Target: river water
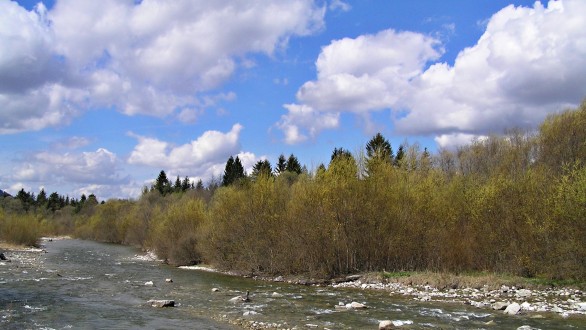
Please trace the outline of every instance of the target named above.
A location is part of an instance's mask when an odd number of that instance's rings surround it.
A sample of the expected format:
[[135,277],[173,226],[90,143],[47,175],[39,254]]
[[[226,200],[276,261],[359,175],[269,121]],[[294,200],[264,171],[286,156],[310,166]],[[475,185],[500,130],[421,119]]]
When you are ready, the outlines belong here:
[[[69,239],[45,242],[46,254],[34,253],[35,262],[18,261],[0,264],[0,328],[7,329],[238,329],[227,320],[237,320],[247,324],[251,321],[282,328],[355,329],[377,329],[379,320],[392,320],[401,329],[516,329],[524,324],[539,329],[586,329],[586,320],[582,318],[565,319],[553,314],[537,319],[527,315],[508,316],[498,312],[483,310],[460,304],[420,302],[404,297],[390,297],[386,292],[351,289],[303,286],[260,281],[201,271],[174,268],[143,257],[141,252],[131,247]],[[173,308],[154,308],[145,303],[151,299],[174,299],[177,306]],[[363,310],[336,310],[336,305],[353,301],[363,303],[370,308]],[[250,290],[251,303],[232,303],[229,299],[242,294]],[[151,280],[155,286],[144,285]],[[167,278],[173,279],[173,283],[166,283]],[[212,292],[212,288],[219,288],[219,292]]]

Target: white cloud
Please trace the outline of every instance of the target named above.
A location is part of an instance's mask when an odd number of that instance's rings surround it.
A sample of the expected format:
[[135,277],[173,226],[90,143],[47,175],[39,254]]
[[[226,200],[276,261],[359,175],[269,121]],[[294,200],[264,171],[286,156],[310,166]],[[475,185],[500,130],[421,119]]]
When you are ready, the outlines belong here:
[[13,170],[13,180],[18,180],[31,182],[60,182],[82,184],[119,184],[127,181],[129,178],[120,176],[119,171],[120,162],[117,156],[104,148],[100,148],[93,152],[69,153],[60,154],[46,151],[37,153],[28,158],[23,164]]
[[[390,108],[394,114],[394,126],[399,134],[436,135],[436,141],[442,145],[468,137],[503,131],[514,126],[535,127],[549,113],[578,104],[586,95],[586,20],[586,2],[575,0],[549,1],[545,7],[538,1],[532,8],[509,6],[494,14],[487,23],[485,32],[475,45],[460,52],[453,65],[439,62],[427,67],[428,62],[437,60],[442,52],[437,40],[420,34],[387,30],[374,35],[338,40],[323,48],[316,64],[318,71],[317,80],[304,83],[296,96],[300,104],[289,110],[304,106],[311,107],[315,115],[324,112],[337,113],[344,111],[364,113]],[[296,130],[314,125],[310,119],[294,122]],[[282,125],[286,137],[295,135],[287,132],[293,125]]]
[[144,137],[135,135],[138,141],[128,160],[129,164],[143,165],[162,169],[173,175],[187,176],[208,179],[213,176],[217,177],[223,173],[226,161],[231,156],[239,155],[242,159],[244,168],[251,168],[258,159],[251,152],[242,152],[239,140],[240,131],[244,128],[239,124],[235,124],[229,132],[224,133],[217,131],[207,131],[195,140],[182,145],[176,145],[153,138]]
[[351,9],[351,5],[341,0],[332,0],[330,3],[328,9],[334,11],[339,10],[345,12],[349,11]]
[[301,104],[291,104],[283,106],[288,110],[288,114],[283,116],[277,126],[283,130],[286,143],[297,143],[307,140],[308,136],[299,131],[306,129],[312,138],[323,129],[330,129],[338,126],[340,112],[351,112],[364,115],[371,111],[387,109],[394,105],[402,96],[411,92],[410,81],[422,73],[425,64],[438,58],[442,52],[438,47],[439,41],[434,38],[411,32],[399,32],[389,29],[373,35],[363,35],[354,39],[346,38],[334,41],[329,45],[323,48],[316,62],[318,74],[317,80],[307,82],[298,90],[297,99]]
[[314,138],[320,132],[325,129],[332,129],[339,126],[339,113],[316,112],[312,107],[306,105],[288,104],[283,106],[288,110],[287,114],[282,116],[276,127],[282,130],[285,136],[285,142],[289,144],[294,144],[304,142],[310,138]]
[[[10,1],[0,1],[0,49],[11,49],[0,55],[0,134],[41,129],[45,127],[67,124],[71,118],[84,109],[103,106],[114,107],[127,115],[146,114],[160,117],[173,115],[184,121],[193,122],[199,113],[211,105],[202,93],[209,93],[226,82],[240,66],[247,67],[246,54],[254,53],[272,54],[286,45],[290,37],[310,35],[323,28],[325,9],[316,5],[312,0],[269,1],[265,0],[235,2],[194,0],[185,0],[165,2],[146,0],[138,2],[131,0],[80,1],[76,0],[58,0],[48,13],[42,3],[30,12]],[[229,101],[234,98],[218,98],[217,102]]]

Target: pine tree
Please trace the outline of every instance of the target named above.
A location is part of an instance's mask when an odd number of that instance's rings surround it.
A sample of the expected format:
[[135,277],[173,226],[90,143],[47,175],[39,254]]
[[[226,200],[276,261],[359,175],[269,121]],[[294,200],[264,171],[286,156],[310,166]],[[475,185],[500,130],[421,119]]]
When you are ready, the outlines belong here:
[[159,191],[160,194],[164,196],[165,195],[171,191],[171,186],[166,174],[162,169],[161,171],[155,182],[154,187],[155,190]]
[[343,148],[335,148],[333,152],[332,151],[331,159],[330,163],[339,158],[353,158],[352,153],[349,151]]
[[284,155],[282,154],[281,154],[278,159],[275,169],[275,173],[278,175],[281,174],[287,170],[287,161]]
[[237,155],[235,159],[231,156],[228,160],[226,164],[223,178],[222,183],[223,186],[227,186],[232,184],[236,182],[240,179],[245,177],[244,169],[240,160]]
[[404,146],[402,145],[400,145],[396,156],[394,160],[394,166],[399,167],[401,166],[401,163],[405,155]]
[[302,169],[301,165],[298,160],[297,157],[292,154],[291,154],[288,159],[286,165],[286,171],[298,174],[300,174],[302,173]]
[[176,179],[175,183],[173,188],[174,192],[178,192],[182,191],[182,184],[181,180],[179,176],[177,176]]
[[181,189],[182,191],[186,191],[190,189],[192,185],[191,184],[188,176],[186,176],[182,182],[181,185]]
[[392,164],[394,157],[393,153],[392,148],[389,141],[384,138],[379,132],[366,144],[366,173],[371,176],[376,167],[380,164]]
[[253,178],[257,178],[261,176],[263,176],[267,177],[272,176],[272,168],[270,162],[267,160],[259,160],[253,167],[252,176]]

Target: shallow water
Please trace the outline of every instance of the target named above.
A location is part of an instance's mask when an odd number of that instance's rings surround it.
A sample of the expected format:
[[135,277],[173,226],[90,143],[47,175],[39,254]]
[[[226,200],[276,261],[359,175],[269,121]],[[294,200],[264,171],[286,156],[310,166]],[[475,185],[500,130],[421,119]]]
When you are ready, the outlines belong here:
[[[194,270],[180,269],[164,265],[159,262],[137,257],[138,250],[123,246],[76,240],[57,240],[45,243],[47,254],[32,254],[38,262],[13,262],[0,264],[0,329],[66,329],[70,328],[109,329],[172,329],[176,328],[199,329],[235,329],[227,322],[217,322],[223,319],[263,322],[284,328],[376,329],[379,320],[392,319],[400,328],[463,329],[515,329],[525,324],[540,329],[586,329],[586,319],[572,317],[565,319],[553,314],[543,314],[544,318],[534,319],[529,315],[509,316],[496,312],[459,304],[420,302],[404,297],[391,297],[385,292],[365,290],[302,286],[259,281]],[[145,303],[150,299],[173,299],[178,306],[174,308],[152,308]],[[370,308],[363,310],[336,310],[336,305],[353,301],[364,303]],[[251,303],[231,303],[229,299],[242,294],[248,290],[251,295]],[[153,281],[154,286],[145,286],[147,281]],[[174,279],[172,283],[165,283],[166,278]],[[212,288],[219,288],[220,292],[212,292]]]

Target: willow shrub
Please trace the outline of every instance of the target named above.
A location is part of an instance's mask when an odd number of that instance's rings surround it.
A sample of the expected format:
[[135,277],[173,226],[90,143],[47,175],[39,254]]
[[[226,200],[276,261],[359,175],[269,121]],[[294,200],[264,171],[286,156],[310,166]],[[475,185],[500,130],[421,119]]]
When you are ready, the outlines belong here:
[[31,246],[37,246],[37,245],[41,235],[40,221],[32,214],[5,214],[0,208],[0,239],[13,244]]
[[205,221],[206,217],[206,211],[204,202],[200,199],[186,197],[175,201],[168,206],[163,212],[159,212],[152,220],[148,246],[156,252],[159,257],[165,259],[170,263],[176,265],[195,264],[201,262],[201,255],[198,250],[198,234],[202,225]]

